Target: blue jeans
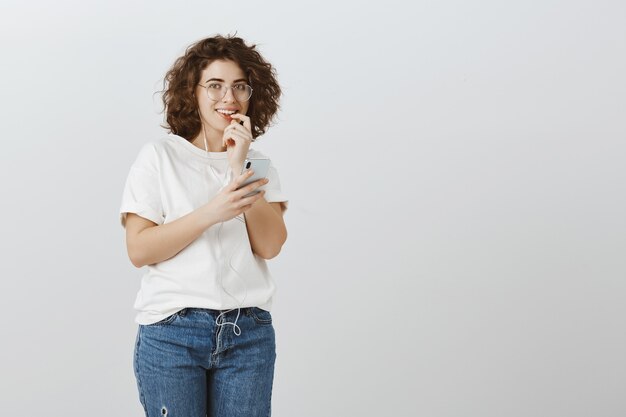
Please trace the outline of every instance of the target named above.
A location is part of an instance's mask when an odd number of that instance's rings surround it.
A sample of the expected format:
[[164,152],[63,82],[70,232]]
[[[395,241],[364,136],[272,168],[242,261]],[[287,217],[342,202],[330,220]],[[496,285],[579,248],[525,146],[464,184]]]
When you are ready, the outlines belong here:
[[[276,354],[274,329],[270,312],[256,307],[240,308],[237,321],[239,337],[235,333],[233,324],[218,326],[215,321],[222,311],[199,308],[185,308],[156,323],[148,325],[139,325],[134,352],[134,370],[141,403],[148,417],[269,417],[271,413],[271,397]],[[239,310],[235,309],[221,316],[218,323],[235,322]]]

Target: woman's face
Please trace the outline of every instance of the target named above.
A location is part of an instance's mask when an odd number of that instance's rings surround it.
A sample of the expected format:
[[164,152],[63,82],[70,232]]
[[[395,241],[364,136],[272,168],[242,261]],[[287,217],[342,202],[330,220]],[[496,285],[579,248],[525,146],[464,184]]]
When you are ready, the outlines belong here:
[[249,106],[249,101],[238,101],[234,89],[227,88],[225,96],[216,101],[210,98],[207,93],[207,88],[211,88],[211,92],[219,96],[216,84],[221,84],[221,92],[226,87],[231,87],[243,84],[249,84],[244,73],[237,63],[229,60],[215,60],[207,68],[202,71],[199,82],[202,86],[196,86],[196,96],[203,124],[207,130],[212,130],[223,131],[231,122],[232,118],[225,114],[218,111],[219,110],[228,112],[233,110],[241,114],[246,114]]

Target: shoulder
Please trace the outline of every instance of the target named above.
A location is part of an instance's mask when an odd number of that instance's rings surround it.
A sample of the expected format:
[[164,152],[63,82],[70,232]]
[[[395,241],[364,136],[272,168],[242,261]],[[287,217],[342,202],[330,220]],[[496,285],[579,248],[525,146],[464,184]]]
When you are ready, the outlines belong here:
[[248,157],[253,158],[269,158],[267,155],[258,150],[251,148],[249,148],[248,153]]
[[182,139],[172,134],[168,134],[146,142],[140,147],[140,152],[148,152],[146,153],[155,152],[168,152],[175,147],[176,140]]
[[160,160],[162,160],[163,155],[168,153],[171,146],[172,138],[169,136],[166,136],[148,141],[141,145],[140,147],[133,165],[134,168],[152,169],[153,170],[158,167]]

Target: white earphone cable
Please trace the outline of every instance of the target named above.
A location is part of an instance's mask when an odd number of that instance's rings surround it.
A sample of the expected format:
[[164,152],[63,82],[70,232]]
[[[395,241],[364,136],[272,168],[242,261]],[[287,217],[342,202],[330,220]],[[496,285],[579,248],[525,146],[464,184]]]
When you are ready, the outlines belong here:
[[[234,322],[220,322],[220,318],[227,313],[235,309],[226,310],[220,313],[216,319],[216,325],[221,326],[231,324],[233,325],[235,335],[239,336],[241,333],[241,328],[236,324],[240,315],[240,310],[247,296],[247,284],[236,269],[232,266],[232,259],[241,244],[241,240],[240,240],[228,259],[228,264],[229,266],[243,283],[245,288],[245,293],[243,300],[239,301],[237,298],[227,291],[223,284],[222,265],[222,260],[221,257],[218,270],[220,286],[229,296],[237,302],[237,315]],[[228,167],[221,181],[213,169],[209,161],[209,167],[217,180],[221,182],[223,189],[230,181],[229,170]],[[224,222],[222,221],[219,226],[217,234],[217,237],[220,250],[220,255],[223,254],[223,248],[221,244],[220,235]],[[203,123],[203,126],[205,151],[209,154],[205,128]],[[245,220],[241,220],[236,217],[235,218],[245,223]]]

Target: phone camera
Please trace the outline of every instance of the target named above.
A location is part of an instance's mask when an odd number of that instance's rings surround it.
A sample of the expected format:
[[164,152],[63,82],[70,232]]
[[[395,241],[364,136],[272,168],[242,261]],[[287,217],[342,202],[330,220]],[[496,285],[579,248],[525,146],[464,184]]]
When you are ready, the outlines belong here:
[[250,168],[251,164],[252,163],[248,161],[246,164],[246,168],[245,166],[246,169]]

